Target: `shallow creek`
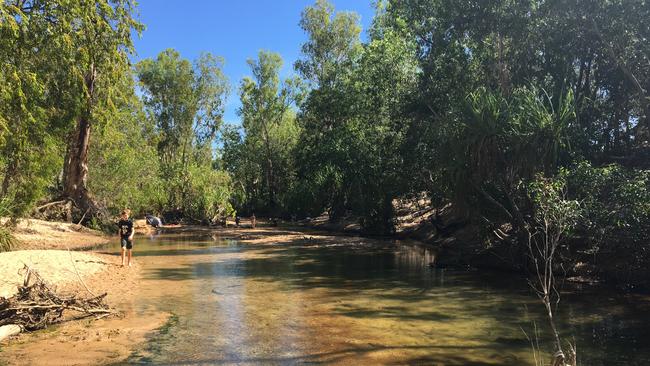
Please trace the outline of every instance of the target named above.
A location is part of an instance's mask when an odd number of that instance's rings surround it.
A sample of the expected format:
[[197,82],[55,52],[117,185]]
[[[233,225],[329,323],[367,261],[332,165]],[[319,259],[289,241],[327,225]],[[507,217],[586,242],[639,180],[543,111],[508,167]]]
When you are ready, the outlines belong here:
[[[507,365],[534,365],[530,342],[525,333],[534,338],[535,324],[540,332],[539,341],[545,353],[550,345],[543,310],[523,278],[511,274],[428,268],[434,254],[424,247],[415,244],[357,238],[329,236],[324,239],[305,240],[293,238],[245,243],[205,233],[186,232],[181,234],[163,234],[139,238],[134,251],[142,267],[143,277],[134,311],[135,315],[159,310],[173,314],[169,321],[131,354],[126,363],[147,364],[298,364],[311,363],[344,364]],[[648,299],[633,298],[602,289],[573,289],[563,296],[559,306],[558,321],[566,336],[575,337],[581,365],[650,365],[650,324]],[[107,249],[118,250],[115,242]]]

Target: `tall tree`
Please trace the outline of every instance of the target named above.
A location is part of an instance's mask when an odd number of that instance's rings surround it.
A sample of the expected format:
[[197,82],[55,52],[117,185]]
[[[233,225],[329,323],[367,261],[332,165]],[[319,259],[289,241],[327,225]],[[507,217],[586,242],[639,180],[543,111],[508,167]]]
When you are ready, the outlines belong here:
[[128,56],[133,50],[131,31],[141,31],[143,27],[133,16],[135,4],[134,0],[85,0],[61,4],[59,19],[69,40],[69,48],[65,50],[63,63],[73,79],[77,80],[72,96],[75,100],[76,106],[75,127],[69,138],[69,142],[63,170],[63,194],[73,200],[82,211],[98,209],[88,190],[87,184],[88,170],[88,155],[90,144],[91,126],[100,118],[107,118],[105,111],[113,106],[114,98],[119,97],[119,91],[112,86],[119,84],[118,79],[128,74],[130,66]]
[[[38,167],[56,166],[56,162],[49,160],[47,164],[41,164],[32,156],[30,145],[42,146],[48,150],[48,157],[61,156],[51,149],[60,146],[56,141],[62,131],[70,129],[70,121],[75,125],[67,140],[68,152],[64,162],[63,195],[73,200],[81,210],[95,208],[86,186],[88,169],[87,162],[91,125],[106,116],[115,98],[119,98],[120,91],[113,87],[117,80],[129,74],[128,54],[132,51],[131,32],[141,30],[142,26],[133,18],[134,2],[129,0],[32,1],[2,1],[0,13],[2,34],[1,49],[3,65],[8,65],[2,76],[2,97],[11,101],[3,108],[1,120],[11,120],[10,129],[11,137],[3,147],[7,155],[1,194],[6,197],[10,184],[25,186],[26,190],[14,190],[19,194],[37,191],[33,187],[42,187],[45,176],[51,174]],[[16,202],[32,202],[35,197],[16,198]],[[28,176],[33,179],[30,185],[19,182]]]
[[282,66],[282,59],[278,54],[266,51],[260,51],[257,60],[247,60],[253,76],[244,78],[241,83],[240,94],[242,105],[239,112],[242,117],[247,140],[259,142],[264,162],[263,167],[264,177],[267,193],[268,208],[274,215],[277,206],[278,180],[278,171],[283,168],[278,166],[278,149],[282,147],[283,142],[277,140],[277,133],[283,128],[292,128],[284,123],[289,119],[293,120],[290,107],[294,99],[293,88],[294,81],[288,80],[283,83],[280,82],[279,71]]
[[319,0],[303,11],[300,23],[301,28],[307,33],[308,38],[302,47],[302,57],[294,65],[297,72],[311,88],[298,115],[299,123],[303,129],[296,153],[298,175],[300,184],[298,191],[302,198],[296,200],[303,203],[297,209],[304,214],[320,214],[323,209],[328,209],[332,217],[343,213],[347,195],[342,190],[341,170],[344,163],[351,162],[342,146],[350,146],[350,142],[341,140],[348,137],[344,131],[356,95],[350,91],[350,81],[361,52],[359,17],[356,13],[336,12],[329,1]]
[[[327,70],[327,82],[314,83],[299,117],[304,128],[297,154],[299,163],[298,180],[307,186],[300,191],[307,196],[308,205],[318,210],[327,209],[332,220],[348,212],[361,217],[363,226],[369,229],[386,232],[392,231],[392,201],[399,192],[399,180],[402,162],[399,150],[409,121],[406,117],[405,102],[415,85],[417,73],[414,42],[409,41],[409,33],[385,28],[378,19],[373,26],[371,42],[362,47],[358,39],[359,26],[351,22],[338,22],[345,25],[332,32],[330,24],[341,18],[357,19],[352,13],[334,13],[333,9],[322,2],[316,3],[317,12],[310,8],[304,12],[302,24],[310,24],[305,29],[310,37],[303,48],[303,59],[297,66],[303,77],[311,78],[312,73],[306,72],[302,65],[326,65],[326,67],[311,67],[306,70]],[[325,31],[333,41],[327,44],[318,40]]]
[[194,63],[182,58],[178,52],[170,48],[160,53],[155,60],[147,59],[136,64],[136,70],[143,92],[143,100],[150,119],[153,123],[158,152],[161,164],[161,174],[168,192],[167,208],[182,209],[190,206],[189,198],[192,190],[192,169],[212,170],[213,150],[216,134],[222,122],[224,105],[229,89],[227,80],[222,71],[223,60],[210,54],[203,54]]
[[308,35],[309,39],[301,47],[303,58],[297,61],[294,66],[304,79],[316,84],[321,85],[334,82],[337,71],[351,62],[356,54],[361,48],[359,36],[361,31],[358,14],[351,12],[340,12],[334,13],[334,6],[326,0],[317,0],[313,6],[307,6],[302,13],[299,25]]
[[[10,200],[15,215],[22,215],[43,193],[47,179],[55,174],[50,164],[56,165],[59,158],[56,140],[65,129],[65,123],[56,123],[48,106],[48,81],[52,76],[49,65],[53,51],[44,36],[48,26],[47,17],[54,11],[50,5],[43,2],[35,2],[31,4],[23,4],[3,1],[0,5],[0,61],[3,65],[0,74],[0,164],[2,170],[2,179],[0,189],[0,200]],[[43,156],[47,157],[47,162],[43,162]]]
[[115,112],[111,113],[111,123],[95,124],[93,132],[93,148],[89,150],[88,164],[94,171],[88,178],[88,187],[93,194],[94,199],[102,206],[114,212],[127,207],[133,210],[134,215],[162,211],[166,202],[165,187],[160,178],[160,165],[149,121],[145,116],[143,104],[136,94],[134,86],[135,80],[129,75],[124,78],[124,91],[131,91],[130,95],[125,95],[116,106]]

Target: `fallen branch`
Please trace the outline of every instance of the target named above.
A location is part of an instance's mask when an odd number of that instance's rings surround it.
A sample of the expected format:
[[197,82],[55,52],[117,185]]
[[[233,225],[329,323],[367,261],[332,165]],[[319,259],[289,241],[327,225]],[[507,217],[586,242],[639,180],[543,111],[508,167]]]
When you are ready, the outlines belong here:
[[81,224],[85,218],[88,213],[90,209],[89,207],[84,213],[80,220],[79,220],[77,224],[78,226],[81,225]]
[[67,199],[65,199],[63,200],[50,202],[41,206],[36,207],[35,209],[36,211],[40,211],[51,206],[57,205],[60,204],[65,204],[69,202],[71,200]]
[[99,318],[116,313],[104,303],[106,293],[88,298],[78,298],[74,295],[64,297],[51,290],[36,271],[25,265],[25,279],[17,294],[9,298],[0,298],[0,326],[12,324],[26,330],[34,330],[41,329],[64,320],[64,314],[71,311],[77,313],[77,318],[93,316]]

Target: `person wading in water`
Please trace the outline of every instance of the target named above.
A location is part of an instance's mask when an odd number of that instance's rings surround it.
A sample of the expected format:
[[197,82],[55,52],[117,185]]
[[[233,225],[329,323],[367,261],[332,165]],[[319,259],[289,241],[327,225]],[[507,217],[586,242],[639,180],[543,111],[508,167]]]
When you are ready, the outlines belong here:
[[118,225],[118,234],[120,235],[121,251],[121,259],[122,261],[121,265],[124,266],[125,258],[126,251],[128,250],[128,266],[131,267],[132,252],[134,231],[133,224],[132,220],[129,220],[130,210],[126,209],[121,212],[121,218],[117,225]]

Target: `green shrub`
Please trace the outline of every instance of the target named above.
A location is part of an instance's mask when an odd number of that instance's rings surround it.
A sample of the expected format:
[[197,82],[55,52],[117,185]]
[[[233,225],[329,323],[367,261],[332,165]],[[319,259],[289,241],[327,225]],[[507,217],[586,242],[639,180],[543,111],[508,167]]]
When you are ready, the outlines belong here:
[[215,170],[209,166],[199,166],[195,165],[190,167],[188,172],[183,205],[188,216],[195,219],[201,219],[224,218],[234,216],[234,210],[230,202],[230,198],[232,190],[230,177],[226,172]]
[[[11,251],[15,246],[16,240],[7,226],[0,223],[0,252]],[[6,200],[0,200],[0,218],[8,216],[11,213],[9,201],[5,199]]]
[[10,251],[15,247],[16,241],[11,232],[5,227],[0,226],[0,252],[5,252]]
[[636,169],[630,169],[614,164],[594,168],[589,162],[580,162],[567,172],[567,178],[569,193],[572,197],[580,201],[583,211],[579,226],[580,232],[592,242],[595,250],[604,246],[614,246],[624,242],[638,244],[639,248],[650,240],[650,170]]

